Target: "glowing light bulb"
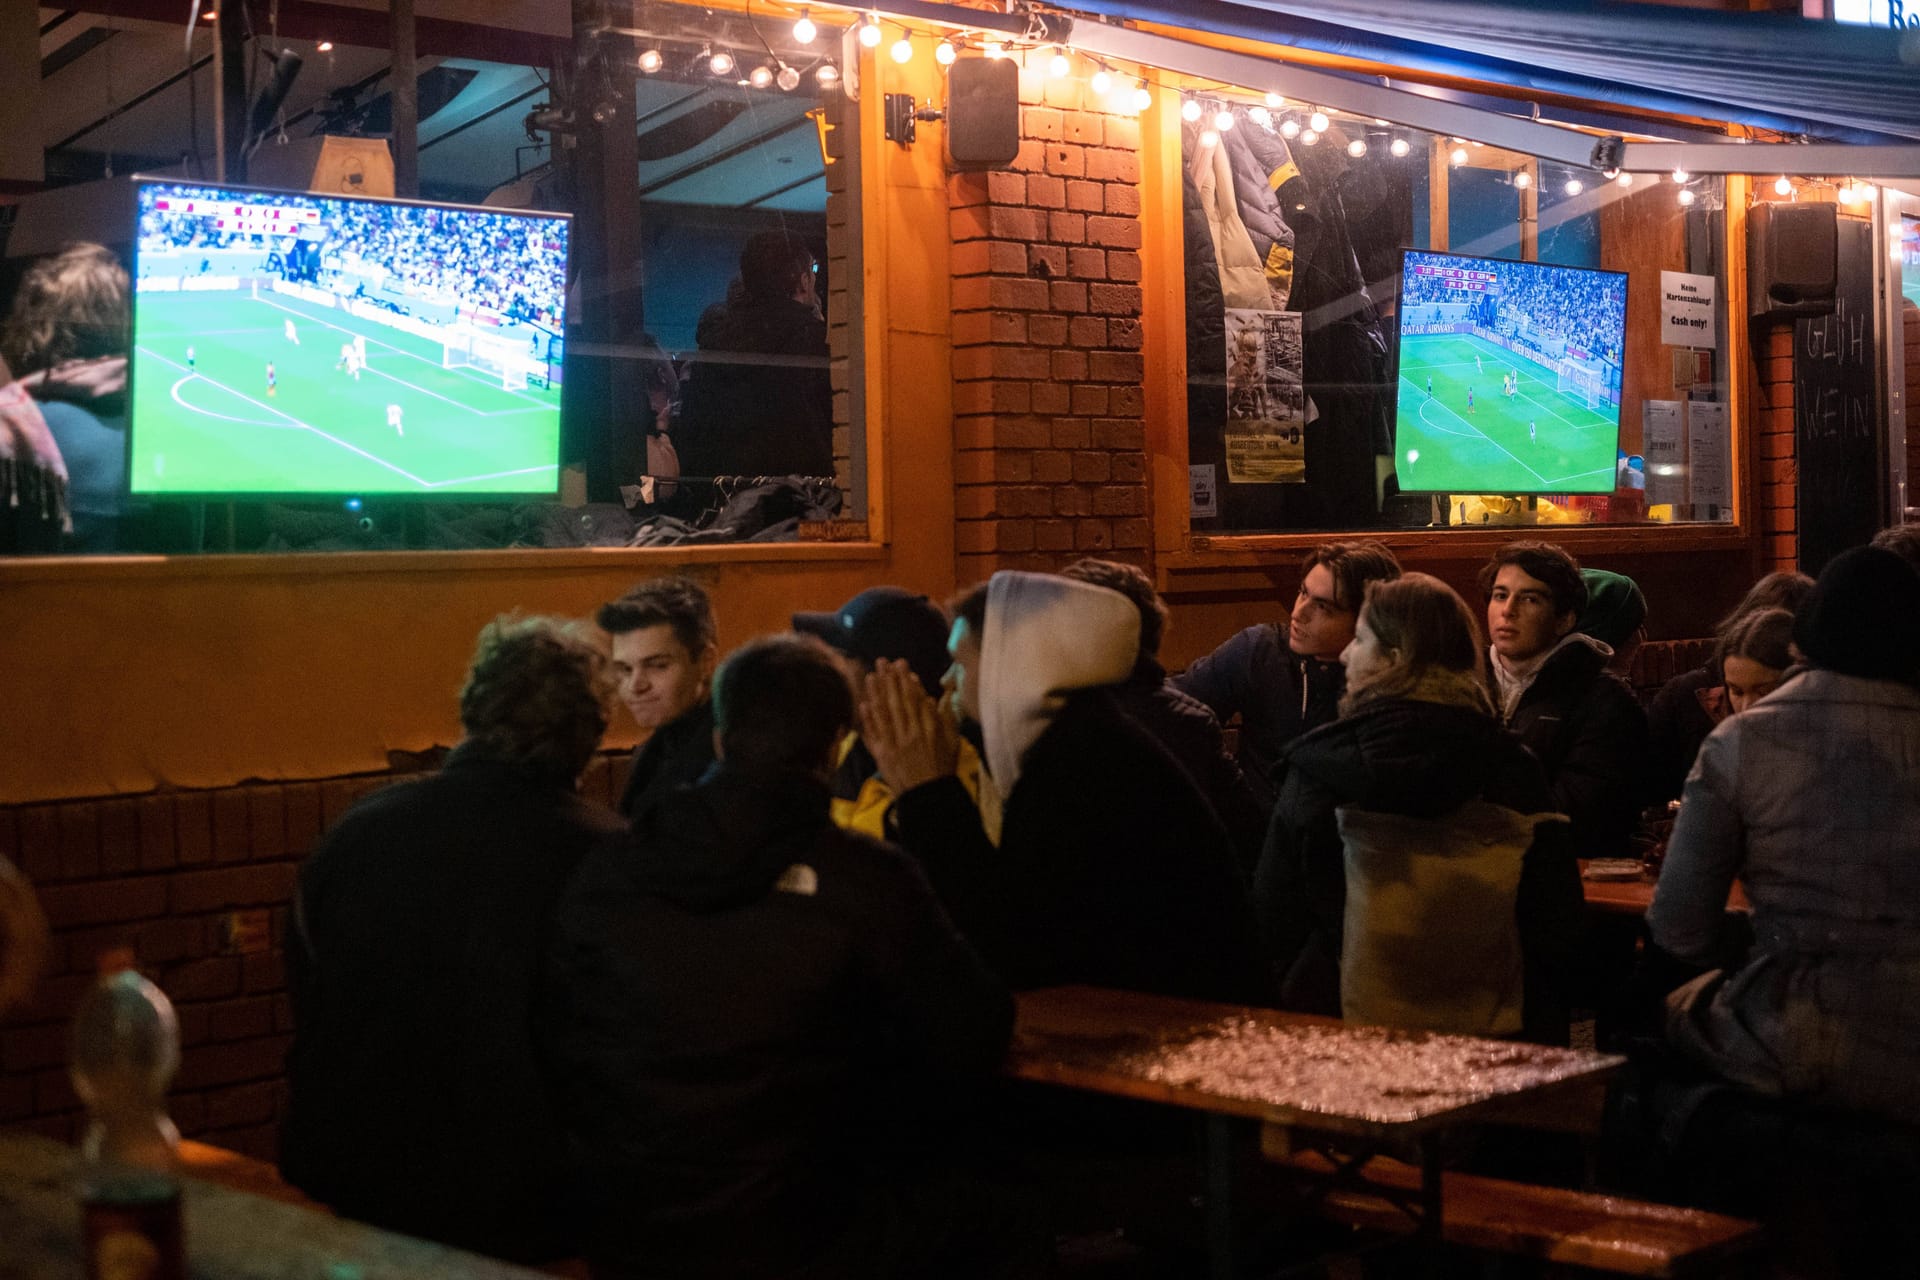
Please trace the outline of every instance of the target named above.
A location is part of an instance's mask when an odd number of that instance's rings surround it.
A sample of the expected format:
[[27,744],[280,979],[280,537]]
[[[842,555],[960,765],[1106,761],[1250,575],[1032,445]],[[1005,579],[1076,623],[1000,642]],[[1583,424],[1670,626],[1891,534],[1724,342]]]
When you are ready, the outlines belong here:
[[913,47],[909,36],[903,35],[890,47],[890,55],[896,63],[905,64],[913,58]]
[[1524,190],[1530,187],[1532,179],[1530,174],[1523,170],[1515,173],[1513,177],[1513,185],[1518,189]]
[[1112,89],[1112,77],[1105,69],[1098,71],[1090,78],[1089,87],[1096,96],[1105,96]]
[[1569,178],[1563,188],[1565,195],[1570,197],[1580,195],[1584,189],[1584,183],[1577,178]]
[[809,44],[816,38],[818,30],[815,24],[811,21],[808,9],[803,7],[801,15],[794,24],[792,30],[792,35],[795,41],[801,44]]
[[1213,121],[1214,128],[1223,133],[1230,130],[1234,127],[1235,117],[1229,109],[1221,109],[1214,114]]
[[644,73],[651,74],[658,72],[664,64],[664,57],[660,50],[650,48],[640,54],[638,60],[638,69]]
[[783,64],[776,78],[776,83],[781,90],[790,92],[797,88],[801,80],[801,73],[794,67]]
[[1347,152],[1350,157],[1358,159],[1364,157],[1368,152],[1368,143],[1361,138],[1353,138],[1347,146]]
[[866,48],[877,48],[883,38],[877,14],[869,12],[861,23],[858,33],[859,42]]
[[1789,178],[1783,174],[1774,185],[1774,189],[1777,194],[1784,197],[1792,194],[1794,189],[1793,184]]
[[951,66],[957,59],[957,49],[949,40],[943,40],[936,46],[934,56],[938,64],[944,66]]
[[1690,175],[1683,169],[1676,168],[1671,175],[1672,181],[1677,184],[1684,184],[1689,181]]
[[1003,43],[996,41],[986,43],[983,47],[983,54],[990,59],[1000,59],[1006,57],[1006,51]]
[[1634,175],[1627,172],[1621,172],[1615,180],[1618,186],[1622,188],[1629,188],[1633,185],[1634,179]]
[[838,84],[841,79],[839,69],[833,63],[829,62],[820,65],[815,72],[815,78],[817,83],[823,86],[832,86]]
[[1181,114],[1184,121],[1191,122],[1197,122],[1202,114],[1202,107],[1196,99],[1188,99],[1182,105]]
[[1199,142],[1201,146],[1210,147],[1217,145],[1220,140],[1220,135],[1214,130],[1210,128],[1201,131],[1199,135]]
[[751,86],[758,89],[765,89],[773,83],[776,74],[772,68],[765,65],[755,67],[749,74],[748,80]]
[[724,76],[732,73],[736,65],[736,61],[733,55],[724,49],[710,55],[708,66],[714,76]]
[[1320,135],[1318,131],[1307,129],[1300,134],[1299,140],[1303,145],[1310,146],[1316,145],[1320,139]]
[[1048,64],[1048,73],[1051,78],[1063,78],[1071,72],[1071,62],[1065,52],[1056,48],[1050,58]]
[[1301,132],[1301,127],[1297,120],[1290,117],[1282,122],[1279,131],[1284,138],[1291,140],[1298,138]]
[[1263,128],[1270,128],[1272,120],[1270,111],[1262,106],[1255,106],[1248,110],[1248,118],[1255,124]]
[[1678,194],[1678,203],[1683,207],[1691,206],[1695,201],[1695,195],[1691,190],[1683,187]]
[[1286,100],[1280,93],[1270,92],[1265,95],[1265,102],[1267,107],[1271,109],[1278,109],[1285,106]]
[[1454,147],[1449,157],[1451,163],[1456,166],[1463,165],[1468,161],[1469,154],[1464,146]]
[[1410,154],[1411,148],[1410,142],[1404,138],[1396,137],[1391,142],[1389,148],[1390,154],[1396,158],[1403,158]]
[[321,53],[327,53],[333,51],[334,45],[332,41],[328,40],[323,40],[317,44],[316,50]]
[[1131,101],[1134,108],[1138,111],[1145,111],[1153,105],[1154,97],[1153,92],[1143,84],[1133,90]]
[[1311,129],[1319,133],[1325,133],[1329,127],[1330,121],[1324,112],[1316,110],[1309,117],[1308,124]]

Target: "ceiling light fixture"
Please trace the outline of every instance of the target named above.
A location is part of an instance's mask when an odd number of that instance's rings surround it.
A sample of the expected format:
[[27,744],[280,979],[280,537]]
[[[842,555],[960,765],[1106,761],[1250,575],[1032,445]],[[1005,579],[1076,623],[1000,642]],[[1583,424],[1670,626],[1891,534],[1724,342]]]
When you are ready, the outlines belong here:
[[911,60],[914,52],[911,40],[908,35],[904,34],[890,47],[890,55],[893,61],[899,64],[905,64]]
[[811,21],[808,8],[803,7],[801,14],[794,24],[792,30],[792,35],[795,41],[801,44],[809,44],[816,38],[818,30],[815,24]]
[[649,74],[657,73],[664,64],[664,56],[660,50],[655,48],[649,48],[641,53],[637,61],[638,69],[644,73]]
[[943,40],[936,45],[934,57],[941,66],[950,66],[957,60],[958,54],[956,46],[949,40]]
[[877,48],[883,38],[877,13],[869,12],[861,22],[858,33],[859,42],[866,48]]

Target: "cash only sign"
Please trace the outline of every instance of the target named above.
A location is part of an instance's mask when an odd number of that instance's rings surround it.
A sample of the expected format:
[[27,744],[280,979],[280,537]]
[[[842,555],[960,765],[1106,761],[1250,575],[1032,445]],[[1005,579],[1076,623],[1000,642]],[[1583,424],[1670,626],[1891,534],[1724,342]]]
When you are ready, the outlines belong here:
[[1716,346],[1716,282],[1713,276],[1667,271],[1661,271],[1661,319],[1662,341],[1666,345],[1696,348],[1712,348]]

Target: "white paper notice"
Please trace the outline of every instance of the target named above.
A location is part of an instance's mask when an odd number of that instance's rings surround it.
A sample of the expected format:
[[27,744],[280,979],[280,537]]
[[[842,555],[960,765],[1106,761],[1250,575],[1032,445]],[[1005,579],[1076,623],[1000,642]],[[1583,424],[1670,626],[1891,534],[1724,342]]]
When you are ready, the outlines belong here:
[[1677,504],[1687,502],[1685,443],[1682,419],[1683,403],[1679,401],[1649,400],[1643,403],[1643,451],[1646,479],[1646,501],[1648,505]]
[[1661,271],[1661,314],[1662,342],[1667,345],[1702,348],[1716,347],[1715,298],[1715,276]]
[[1217,469],[1211,464],[1190,464],[1190,517],[1195,518],[1213,518],[1218,516],[1218,497],[1215,479]]
[[1718,403],[1690,402],[1686,406],[1689,443],[1689,497],[1696,519],[1730,519],[1732,504],[1727,406]]

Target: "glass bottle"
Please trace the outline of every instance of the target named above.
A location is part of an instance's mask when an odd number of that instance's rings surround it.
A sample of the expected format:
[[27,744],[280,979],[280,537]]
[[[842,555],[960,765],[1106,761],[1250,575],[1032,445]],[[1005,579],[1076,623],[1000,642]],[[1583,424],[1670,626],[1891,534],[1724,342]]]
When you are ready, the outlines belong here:
[[165,1093],[179,1063],[179,1032],[174,1010],[165,994],[122,961],[105,961],[101,978],[82,999],[74,1022],[71,1075],[76,1091],[90,1111],[82,1148],[81,1186],[83,1242],[88,1280],[185,1280],[179,1180],[176,1171],[177,1130],[165,1112]]

